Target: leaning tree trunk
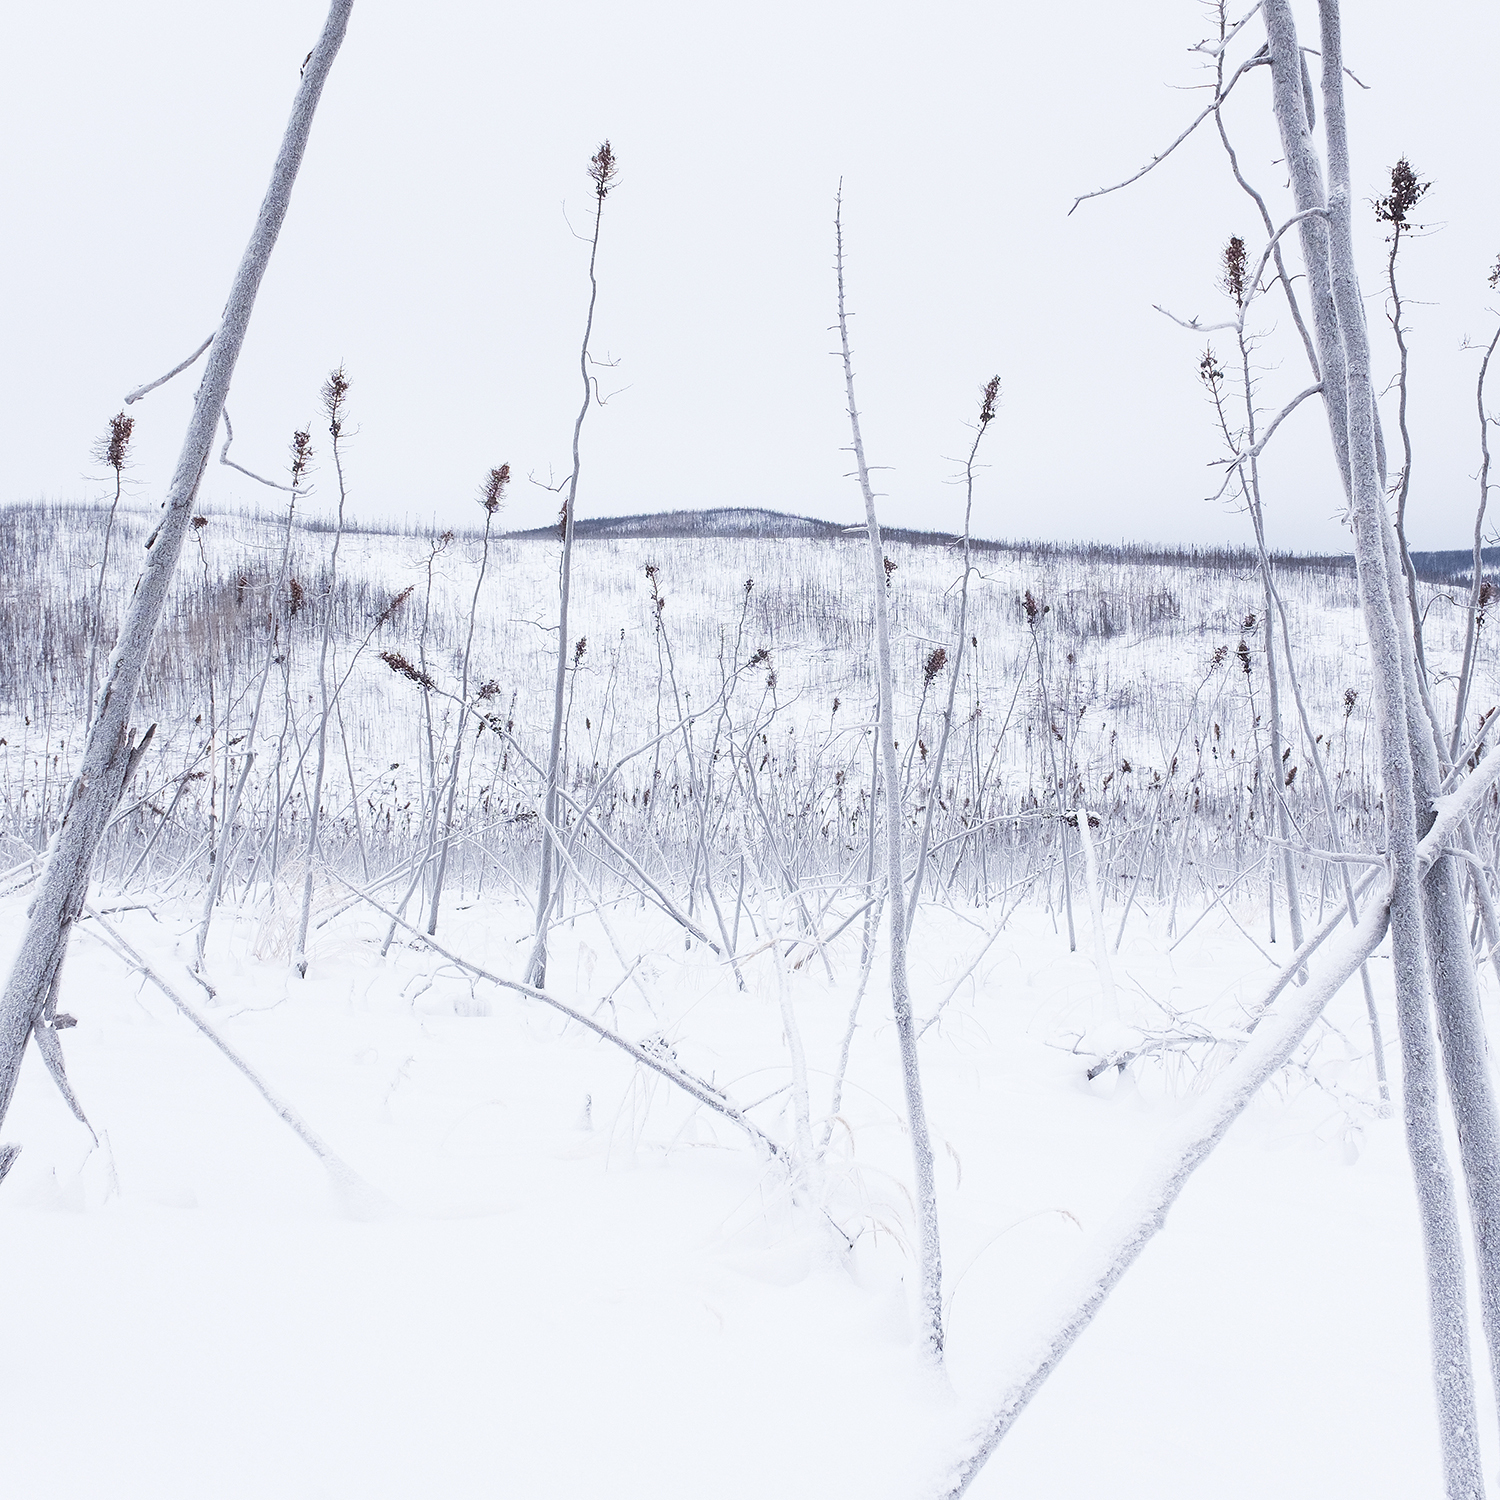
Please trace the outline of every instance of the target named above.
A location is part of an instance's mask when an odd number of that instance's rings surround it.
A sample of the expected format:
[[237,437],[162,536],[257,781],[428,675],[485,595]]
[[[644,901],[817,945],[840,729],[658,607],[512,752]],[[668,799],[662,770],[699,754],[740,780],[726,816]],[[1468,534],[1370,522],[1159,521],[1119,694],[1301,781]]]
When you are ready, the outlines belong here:
[[[285,215],[322,89],[345,33],[354,0],[333,0],[320,37],[306,63],[268,189],[211,345],[160,526],[148,542],[146,559],[108,668],[79,771],[51,846],[21,944],[0,1002],[0,1123],[9,1108],[26,1044],[59,974],[72,924],[80,913],[94,854],[131,769],[135,745],[129,721],[157,626],[163,611],[258,290]],[[8,1162],[15,1154],[0,1147],[0,1158]]]

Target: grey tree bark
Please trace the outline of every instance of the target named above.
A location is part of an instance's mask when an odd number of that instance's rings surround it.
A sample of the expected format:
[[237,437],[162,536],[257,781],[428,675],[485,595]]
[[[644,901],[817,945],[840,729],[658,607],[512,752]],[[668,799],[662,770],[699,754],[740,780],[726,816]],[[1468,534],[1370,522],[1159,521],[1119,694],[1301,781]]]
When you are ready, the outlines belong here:
[[[268,188],[215,335],[167,497],[163,520],[148,541],[145,564],[106,668],[105,681],[85,746],[81,768],[71,789],[0,1004],[0,1124],[8,1111],[28,1038],[59,972],[73,924],[81,910],[94,854],[132,765],[136,735],[129,722],[155,633],[168,596],[201,481],[260,284],[285,216],[323,87],[346,30],[354,0],[333,0],[320,36],[306,62]],[[0,1152],[7,1165],[15,1154]]]
[[1423,899],[1415,858],[1419,827],[1416,753],[1432,740],[1430,730],[1412,734],[1415,684],[1407,669],[1413,654],[1409,621],[1397,617],[1406,595],[1391,571],[1395,542],[1386,516],[1368,341],[1351,235],[1349,160],[1342,87],[1341,27],[1337,0],[1321,0],[1324,111],[1330,190],[1327,199],[1311,135],[1302,82],[1302,60],[1288,0],[1265,0],[1263,10],[1271,59],[1275,115],[1299,212],[1322,209],[1299,223],[1331,436],[1350,500],[1358,577],[1374,675],[1392,887],[1391,924],[1399,1036],[1403,1065],[1403,1112],[1425,1247],[1436,1389],[1447,1495],[1480,1496],[1482,1483],[1468,1337],[1463,1255],[1452,1176],[1440,1130],[1436,1060],[1429,1014],[1428,916],[1435,898]]

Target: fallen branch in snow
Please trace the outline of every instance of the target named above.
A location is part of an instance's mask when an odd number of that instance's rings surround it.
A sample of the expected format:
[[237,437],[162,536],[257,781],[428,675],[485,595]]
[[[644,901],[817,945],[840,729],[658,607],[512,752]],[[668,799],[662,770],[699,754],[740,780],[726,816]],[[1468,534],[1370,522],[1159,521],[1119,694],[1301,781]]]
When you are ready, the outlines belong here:
[[[1323,972],[1297,994],[1287,1010],[1266,1015],[1250,1040],[1168,1132],[1155,1161],[1066,1282],[1041,1336],[986,1420],[931,1493],[943,1500],[958,1500],[1017,1418],[1088,1324],[1152,1237],[1163,1227],[1168,1212],[1197,1166],[1205,1159],[1265,1081],[1286,1064],[1327,1003],[1382,941],[1389,922],[1389,890],[1385,889],[1359,926],[1342,934]],[[1310,951],[1328,935],[1321,928],[1269,984],[1265,1003],[1289,985]]]
[[318,1158],[338,1188],[367,1212],[388,1211],[391,1206],[382,1194],[368,1184],[319,1137],[294,1109],[271,1090],[256,1072],[203,1017],[197,1009],[186,1001],[106,919],[98,909],[87,904],[84,911],[100,930],[93,934],[134,970],[152,983],[244,1076],[272,1109]]
[[418,928],[398,917],[335,873],[333,877],[382,915],[419,939],[429,949],[469,974],[550,1006],[597,1036],[624,1051],[638,1063],[658,1073],[737,1126],[777,1160],[785,1160],[781,1148],[753,1123],[710,1083],[687,1073],[668,1060],[666,1055],[632,1041],[542,990],[492,973],[446,949]]

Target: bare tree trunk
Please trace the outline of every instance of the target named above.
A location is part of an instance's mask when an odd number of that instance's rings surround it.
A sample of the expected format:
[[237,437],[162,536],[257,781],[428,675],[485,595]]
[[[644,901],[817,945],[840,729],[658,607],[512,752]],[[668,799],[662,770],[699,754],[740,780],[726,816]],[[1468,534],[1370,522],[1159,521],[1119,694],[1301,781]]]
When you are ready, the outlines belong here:
[[1426,1252],[1434,1370],[1447,1492],[1454,1499],[1483,1494],[1467,1327],[1462,1244],[1457,1223],[1453,1181],[1440,1131],[1436,1063],[1429,1013],[1427,934],[1416,860],[1418,829],[1417,789],[1403,648],[1413,648],[1392,601],[1404,597],[1389,575],[1384,491],[1380,475],[1368,343],[1350,230],[1350,185],[1343,109],[1340,23],[1337,0],[1320,0],[1323,40],[1323,80],[1331,194],[1327,201],[1311,141],[1302,85],[1302,62],[1288,0],[1266,0],[1263,8],[1271,59],[1275,113],[1299,211],[1320,210],[1299,222],[1331,436],[1349,490],[1359,584],[1374,673],[1392,889],[1391,922],[1399,1036],[1403,1060],[1403,1111]]
[[160,617],[163,611],[262,276],[284,220],[322,89],[345,33],[354,0],[333,0],[320,37],[306,63],[269,187],[231,288],[218,332],[213,341],[159,527],[148,542],[145,565],[108,664],[106,682],[62,821],[51,847],[19,949],[0,1002],[0,1123],[9,1109],[28,1036],[47,999],[63,959],[71,927],[81,909],[93,857],[132,764],[135,734],[128,723]]
[[907,931],[901,839],[902,827],[899,764],[894,727],[894,679],[892,670],[886,571],[879,524],[864,451],[855,396],[845,303],[840,199],[836,225],[839,328],[853,446],[865,508],[872,564],[872,586],[876,628],[880,747],[884,776],[892,1005],[900,1047],[906,1108],[913,1152],[919,1234],[920,1280],[920,1336],[926,1357],[940,1368],[943,1348],[940,1248],[933,1159],[926,1117],[912,1013],[907,961]]

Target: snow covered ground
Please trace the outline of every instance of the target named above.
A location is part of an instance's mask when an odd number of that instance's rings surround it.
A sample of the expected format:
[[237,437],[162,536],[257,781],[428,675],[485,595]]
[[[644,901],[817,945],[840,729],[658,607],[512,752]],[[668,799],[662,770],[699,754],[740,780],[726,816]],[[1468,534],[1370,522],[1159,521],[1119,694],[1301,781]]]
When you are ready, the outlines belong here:
[[[1044,910],[1021,907],[921,1045],[939,1171],[951,1387],[937,1389],[910,1350],[909,1163],[881,960],[863,1007],[822,1185],[828,1212],[792,1203],[781,1171],[687,1097],[544,1007],[471,981],[418,944],[377,956],[384,923],[355,908],[320,930],[307,981],[295,978],[277,919],[221,917],[210,958],[219,996],[203,1012],[385,1201],[334,1193],[319,1162],[211,1046],[82,925],[64,979],[70,1075],[103,1145],[71,1117],[32,1050],[5,1133],[26,1146],[0,1197],[4,1491],[31,1500],[89,1497],[697,1497],[924,1497],[1003,1381],[1050,1286],[1111,1208],[1215,1055],[1084,1079],[1087,1038],[1110,1028],[1086,940],[1074,956]],[[1346,987],[1304,1060],[1253,1106],[1191,1183],[1167,1225],[973,1486],[976,1497],[1411,1497],[1439,1491],[1418,1237],[1399,1119],[1377,1119],[1357,986]],[[652,1034],[741,1101],[772,1136],[785,1138],[788,1065],[770,960],[751,961],[744,995],[713,955],[634,902],[612,917],[647,963],[600,1013],[635,1038]],[[1218,911],[1172,952],[1159,918],[1132,927],[1114,971],[1124,1014],[1142,1022],[1167,1005],[1222,1027],[1267,959]],[[816,1139],[859,967],[857,924],[830,952],[832,976],[811,959],[789,975],[810,1064]],[[913,962],[918,1014],[930,1014],[987,939],[982,911],[923,912]],[[448,906],[438,939],[469,960],[514,974],[531,921],[519,904]],[[592,1010],[620,975],[593,917],[558,932],[551,981],[560,997]],[[196,1006],[205,997],[185,976],[193,910],[170,904],[108,918]],[[0,904],[6,947],[18,937],[25,893]],[[1390,1026],[1387,962],[1372,966]]]

